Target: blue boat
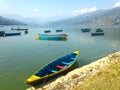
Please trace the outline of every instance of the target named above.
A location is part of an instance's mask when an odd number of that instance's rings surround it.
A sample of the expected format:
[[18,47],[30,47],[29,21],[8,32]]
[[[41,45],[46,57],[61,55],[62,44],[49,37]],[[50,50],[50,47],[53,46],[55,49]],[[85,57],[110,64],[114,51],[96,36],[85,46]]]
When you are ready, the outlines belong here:
[[83,32],[90,32],[92,30],[89,28],[84,28],[80,30]]
[[43,84],[43,82],[44,82],[51,79],[56,78],[54,77],[68,72],[73,68],[73,67],[77,61],[77,56],[79,55],[79,51],[75,51],[67,55],[61,57],[48,64],[36,72],[26,80],[25,81],[26,84],[33,85],[34,86],[39,84]]
[[0,31],[0,36],[4,37],[9,36],[14,36],[21,35],[21,33],[19,32],[10,32]]
[[14,36],[21,35],[21,33],[19,32],[15,32],[17,33],[5,33],[5,36]]
[[49,34],[37,34],[35,37],[36,40],[66,40],[67,39],[67,35],[65,34],[55,34],[57,35]]

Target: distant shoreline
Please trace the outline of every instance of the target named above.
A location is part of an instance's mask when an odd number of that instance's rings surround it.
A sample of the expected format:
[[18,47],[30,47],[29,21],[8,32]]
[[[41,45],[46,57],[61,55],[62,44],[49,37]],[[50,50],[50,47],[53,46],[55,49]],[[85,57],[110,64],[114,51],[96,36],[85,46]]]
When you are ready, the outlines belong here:
[[26,90],[72,90],[73,88],[74,87],[78,84],[82,83],[86,78],[97,73],[97,72],[110,65],[116,62],[120,61],[120,50],[119,52],[113,53],[102,58],[96,61],[82,67],[76,69],[68,73],[67,75],[63,76],[62,76],[54,81],[40,88],[31,87],[28,89]]

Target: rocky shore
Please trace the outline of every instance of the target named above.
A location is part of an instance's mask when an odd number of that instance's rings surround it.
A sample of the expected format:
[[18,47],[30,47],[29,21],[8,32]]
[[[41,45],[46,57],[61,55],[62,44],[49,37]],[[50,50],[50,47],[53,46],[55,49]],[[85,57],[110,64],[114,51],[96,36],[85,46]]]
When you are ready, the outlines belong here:
[[119,52],[113,53],[96,61],[82,67],[76,69],[70,72],[64,76],[62,76],[59,78],[58,78],[54,81],[44,86],[39,88],[31,87],[28,89],[26,90],[73,90],[74,87],[78,84],[80,84],[86,79],[90,76],[96,74],[97,72],[110,65],[113,63],[120,61],[120,50]]

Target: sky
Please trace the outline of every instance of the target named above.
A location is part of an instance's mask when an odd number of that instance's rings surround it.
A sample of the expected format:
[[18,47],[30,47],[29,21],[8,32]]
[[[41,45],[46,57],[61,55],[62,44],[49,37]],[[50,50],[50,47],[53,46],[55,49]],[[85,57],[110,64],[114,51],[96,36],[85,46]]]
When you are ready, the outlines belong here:
[[0,14],[4,14],[19,15],[25,17],[39,17],[43,18],[60,17],[69,17],[76,16],[80,14],[85,14],[83,13],[91,12],[102,9],[109,9],[115,7],[120,6],[120,0],[0,0]]

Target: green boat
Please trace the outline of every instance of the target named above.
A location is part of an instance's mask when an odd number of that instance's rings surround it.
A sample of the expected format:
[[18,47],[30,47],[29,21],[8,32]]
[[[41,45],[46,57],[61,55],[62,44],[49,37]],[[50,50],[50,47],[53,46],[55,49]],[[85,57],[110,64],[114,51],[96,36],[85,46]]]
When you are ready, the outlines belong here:
[[44,82],[54,78],[57,76],[64,74],[70,71],[71,69],[71,67],[72,69],[74,65],[77,61],[77,57],[79,53],[79,51],[74,51],[74,52],[67,55],[61,57],[48,64],[36,72],[25,81],[25,83],[33,86],[40,84],[42,84]]
[[36,40],[66,40],[67,39],[67,35],[65,34],[37,34],[35,37]]

